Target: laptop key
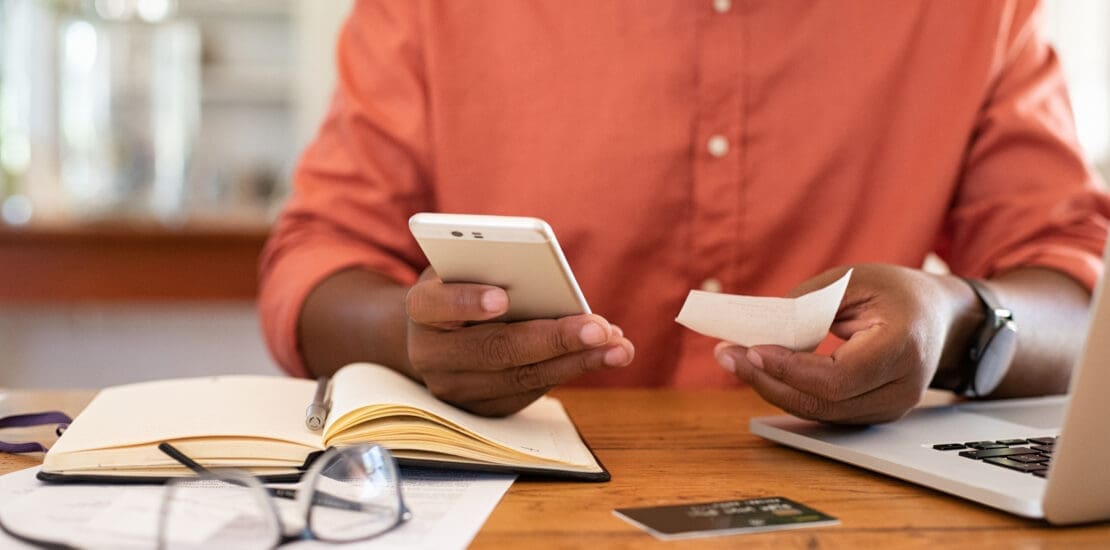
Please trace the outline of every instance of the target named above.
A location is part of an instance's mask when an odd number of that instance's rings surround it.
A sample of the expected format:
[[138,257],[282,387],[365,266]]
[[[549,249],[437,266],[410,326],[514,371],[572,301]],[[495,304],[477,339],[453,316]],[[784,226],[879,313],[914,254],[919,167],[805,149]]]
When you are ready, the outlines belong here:
[[1038,454],[1036,450],[1024,447],[1005,447],[1001,448],[963,451],[959,453],[959,456],[974,459],[982,459],[1000,457],[1004,457],[1023,454]]
[[1024,445],[1027,443],[1027,439],[1004,439],[1002,440],[998,440],[996,443],[1009,446]]
[[979,441],[975,442],[969,442],[965,443],[966,446],[973,449],[992,449],[1005,448],[1007,445],[1000,444],[993,441]]
[[1040,454],[1024,454],[1022,455],[1013,455],[1008,458],[1023,463],[1045,463],[1049,461],[1050,457]]
[[1035,438],[1029,438],[1028,441],[1035,444],[1040,445],[1051,445],[1055,443],[1056,439],[1055,437],[1037,437]]
[[1038,463],[1025,463],[1003,457],[986,458],[984,462],[1008,468],[1026,473],[1031,473],[1042,470],[1047,470],[1047,467]]
[[956,443],[946,443],[942,444],[936,444],[931,447],[936,450],[946,451],[953,450],[965,449],[967,448],[964,444]]
[[1054,452],[1054,445],[1032,445],[1031,448],[1040,452],[1050,454]]
[[1047,469],[1032,471],[1033,475],[1043,478],[1047,478],[1049,470],[1046,468]]

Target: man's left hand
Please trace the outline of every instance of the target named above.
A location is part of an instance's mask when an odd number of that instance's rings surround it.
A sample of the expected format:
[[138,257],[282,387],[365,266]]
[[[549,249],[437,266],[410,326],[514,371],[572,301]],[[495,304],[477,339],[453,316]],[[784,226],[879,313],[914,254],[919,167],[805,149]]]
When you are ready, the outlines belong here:
[[[715,351],[718,362],[756,390],[767,401],[799,417],[835,423],[860,424],[884,422],[898,419],[918,403],[935,372],[944,346],[954,322],[972,303],[974,296],[959,279],[891,265],[867,264],[854,267],[854,272],[830,332],[844,341],[830,356],[769,345],[745,347],[722,342]],[[842,276],[848,268],[840,267],[827,271],[792,290],[790,295],[797,296],[825,286]]]

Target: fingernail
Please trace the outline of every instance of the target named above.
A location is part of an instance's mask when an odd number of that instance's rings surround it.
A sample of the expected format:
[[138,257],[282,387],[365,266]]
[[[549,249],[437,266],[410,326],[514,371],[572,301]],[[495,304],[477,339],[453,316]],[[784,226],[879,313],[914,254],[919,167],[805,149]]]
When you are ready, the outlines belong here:
[[763,362],[761,356],[753,349],[748,349],[746,356],[747,360],[756,368],[763,369]]
[[717,354],[716,358],[722,368],[730,373],[735,374],[736,368],[735,361],[731,354],[722,352]]
[[507,307],[507,296],[505,292],[500,290],[488,290],[481,296],[480,303],[483,310],[490,313],[495,313],[504,311]]
[[602,344],[608,340],[608,335],[604,328],[597,323],[591,322],[583,326],[580,330],[579,338],[582,343],[589,346],[594,346]]
[[628,351],[621,345],[609,350],[605,353],[603,361],[608,366],[613,367],[624,366],[630,361]]

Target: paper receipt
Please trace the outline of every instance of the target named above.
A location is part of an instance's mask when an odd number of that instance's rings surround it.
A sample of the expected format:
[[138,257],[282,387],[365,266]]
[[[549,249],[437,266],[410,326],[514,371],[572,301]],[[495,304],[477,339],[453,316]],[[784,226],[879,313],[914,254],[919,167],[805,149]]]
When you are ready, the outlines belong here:
[[853,271],[849,270],[845,275],[828,286],[796,298],[759,297],[725,294],[691,290],[676,320],[680,324],[702,334],[748,347],[759,345],[778,345],[794,350],[812,351],[826,336],[833,321]]

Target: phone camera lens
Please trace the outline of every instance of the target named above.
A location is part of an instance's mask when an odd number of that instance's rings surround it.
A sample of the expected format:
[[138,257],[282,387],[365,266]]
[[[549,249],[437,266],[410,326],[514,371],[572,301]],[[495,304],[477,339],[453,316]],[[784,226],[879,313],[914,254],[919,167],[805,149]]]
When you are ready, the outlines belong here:
[[451,234],[456,237],[462,237],[463,235],[463,233],[459,231],[452,231]]

